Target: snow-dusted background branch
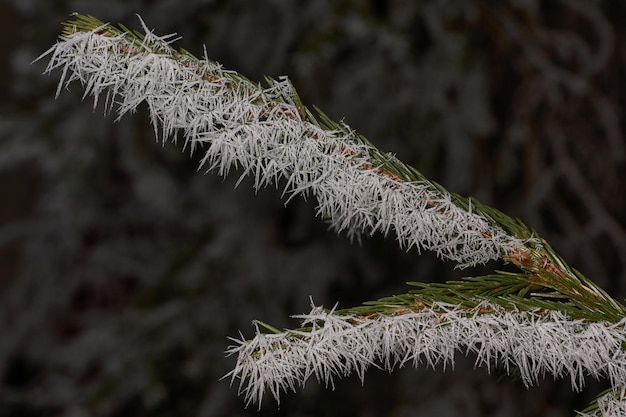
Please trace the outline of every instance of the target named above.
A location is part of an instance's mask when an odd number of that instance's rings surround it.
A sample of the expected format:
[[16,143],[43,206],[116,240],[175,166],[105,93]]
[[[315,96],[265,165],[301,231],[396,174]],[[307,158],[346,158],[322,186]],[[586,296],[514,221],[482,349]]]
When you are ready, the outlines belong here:
[[[271,188],[252,195],[249,184],[232,191],[236,178],[225,181],[195,173],[196,164],[172,146],[157,146],[145,117],[127,118],[115,125],[79,101],[79,88],[52,103],[56,79],[39,76],[44,67],[28,64],[51,44],[66,16],[75,10],[134,25],[138,12],[160,33],[179,32],[190,50],[200,55],[205,42],[212,57],[258,81],[265,75],[289,74],[306,103],[317,104],[337,120],[342,118],[377,143],[454,191],[475,196],[531,223],[564,256],[618,299],[625,297],[625,271],[619,254],[624,252],[623,133],[619,115],[624,98],[616,86],[623,71],[623,12],[618,2],[528,2],[526,7],[502,2],[497,9],[477,1],[453,7],[439,2],[312,2],[303,6],[281,2],[156,2],[137,10],[127,2],[73,2],[64,11],[54,2],[9,0],[2,5],[4,46],[2,88],[1,159],[4,221],[1,226],[2,334],[0,345],[4,409],[31,413],[98,410],[100,415],[176,413],[191,409],[202,415],[222,415],[241,408],[241,401],[218,378],[231,368],[222,359],[226,335],[248,327],[254,317],[282,326],[286,315],[306,310],[310,294],[318,303],[347,305],[402,290],[404,280],[451,278],[459,273],[428,258],[405,254],[378,238],[355,247],[325,231],[326,226],[312,219],[313,207],[295,200],[286,208]],[[485,415],[489,409],[506,416],[566,414],[595,396],[593,387],[576,396],[548,380],[527,392],[518,380],[490,378],[473,370],[473,360],[457,362],[455,372],[368,372],[364,389],[357,380],[337,381],[336,392],[327,392],[310,383],[304,392],[285,397],[280,412],[323,413],[331,408],[335,415],[372,411],[440,415]]]

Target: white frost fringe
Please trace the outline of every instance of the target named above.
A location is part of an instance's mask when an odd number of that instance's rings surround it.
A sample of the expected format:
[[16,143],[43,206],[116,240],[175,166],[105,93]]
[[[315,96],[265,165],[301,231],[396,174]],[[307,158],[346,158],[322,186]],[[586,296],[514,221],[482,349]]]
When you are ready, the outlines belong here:
[[[626,352],[621,348],[626,341],[625,320],[615,324],[573,320],[556,311],[529,312],[525,311],[510,311],[486,303],[471,311],[444,304],[439,304],[419,312],[368,319],[351,316],[340,316],[315,306],[309,314],[294,317],[302,319],[302,328],[310,327],[310,331],[289,331],[278,334],[262,334],[257,326],[256,336],[251,340],[233,340],[237,344],[229,348],[228,353],[237,356],[236,367],[227,375],[233,381],[239,379],[239,392],[245,396],[247,403],[261,403],[265,391],[269,390],[278,402],[281,392],[302,387],[311,376],[331,386],[335,376],[343,377],[355,371],[362,380],[367,367],[376,366],[388,370],[411,363],[415,366],[423,364],[434,368],[439,365],[453,366],[456,351],[476,354],[476,366],[483,366],[489,370],[494,366],[503,367],[508,373],[517,372],[527,386],[532,385],[548,373],[556,378],[569,376],[573,390],[580,390],[584,385],[585,377],[608,378],[613,386],[620,386],[626,379]],[[600,404],[613,417],[617,409],[623,411],[626,404],[622,395],[605,395]]]
[[294,101],[295,92],[285,77],[266,89],[241,79],[238,74],[228,71],[206,58],[200,61],[178,54],[169,46],[172,36],[158,37],[151,33],[142,22],[146,35],[140,48],[123,36],[102,36],[100,31],[78,32],[64,37],[43,56],[52,55],[46,73],[60,67],[63,71],[57,94],[72,81],[79,80],[85,86],[85,95],[94,95],[94,108],[100,95],[105,95],[105,112],[116,106],[119,117],[135,110],[140,103],[147,102],[155,130],[161,129],[164,140],[181,133],[191,149],[204,148],[205,155],[202,164],[224,175],[233,167],[241,169],[242,176],[253,175],[256,188],[286,179],[285,193],[292,195],[312,193],[318,201],[318,215],[329,220],[337,231],[345,230],[351,235],[394,231],[401,247],[433,250],[441,257],[455,261],[462,267],[483,263],[524,247],[522,242],[487,222],[482,216],[455,206],[447,193],[435,192],[427,184],[400,182],[380,172],[369,157],[372,148],[358,139],[355,133],[346,126],[339,131],[328,131],[303,120]]

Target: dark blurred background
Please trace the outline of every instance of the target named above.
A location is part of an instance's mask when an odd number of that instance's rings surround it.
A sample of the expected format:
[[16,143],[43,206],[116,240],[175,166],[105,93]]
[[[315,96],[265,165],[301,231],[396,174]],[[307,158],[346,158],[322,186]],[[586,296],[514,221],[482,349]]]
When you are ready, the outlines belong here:
[[618,299],[626,297],[626,224],[624,112],[625,105],[626,5],[623,1],[417,0],[359,1],[125,0],[90,1],[0,0],[0,408],[0,416],[397,416],[567,416],[593,399],[604,384],[592,382],[583,393],[572,393],[568,381],[553,381],[550,375],[537,387],[526,389],[517,378],[473,368],[473,358],[460,355],[454,370],[400,369],[391,374],[371,369],[362,387],[356,376],[337,381],[333,391],[312,380],[301,390],[283,396],[280,408],[270,398],[257,413],[221,378],[233,367],[235,359],[223,357],[231,336],[253,336],[252,319],[259,319],[279,327],[296,325],[288,316],[309,310],[309,296],[318,304],[343,307],[406,290],[405,281],[440,281],[491,270],[499,264],[462,271],[427,254],[400,251],[392,236],[367,238],[359,245],[328,231],[326,223],[314,217],[315,202],[295,200],[287,206],[273,187],[255,194],[246,180],[234,190],[237,173],[226,179],[196,171],[198,159],[182,152],[180,145],[157,143],[144,109],[117,122],[82,99],[82,88],[76,84],[54,101],[58,73],[42,77],[46,62],[29,63],[55,42],[62,21],[75,11],[138,28],[137,12],[157,34],[176,32],[184,38],[178,44],[199,55],[205,43],[209,56],[255,80],[288,74],[307,105],[317,105],[337,120],[342,118],[383,150],[390,151],[456,193],[474,196],[533,226],[562,256]]

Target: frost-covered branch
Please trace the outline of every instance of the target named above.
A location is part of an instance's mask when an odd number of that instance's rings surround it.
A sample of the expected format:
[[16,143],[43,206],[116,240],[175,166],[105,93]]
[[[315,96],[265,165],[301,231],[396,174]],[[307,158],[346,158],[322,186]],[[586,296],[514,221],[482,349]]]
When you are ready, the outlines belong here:
[[282,391],[294,390],[312,376],[331,385],[333,377],[357,372],[362,378],[367,367],[378,366],[389,369],[409,363],[433,366],[453,364],[455,352],[474,352],[478,366],[499,366],[510,372],[514,367],[528,386],[546,374],[570,378],[574,390],[583,387],[585,377],[607,378],[615,389],[602,396],[589,412],[604,416],[623,409],[626,368],[624,345],[626,308],[560,258],[547,243],[524,224],[474,200],[450,193],[392,156],[382,152],[346,124],[333,122],[321,112],[306,108],[287,79],[268,80],[265,88],[205,57],[201,60],[184,51],[171,48],[172,36],[157,37],[142,23],[144,35],[103,23],[92,17],[78,15],[66,24],[61,40],[42,56],[51,56],[46,72],[63,70],[57,94],[76,80],[84,86],[84,96],[93,95],[95,108],[101,100],[106,112],[117,111],[119,118],[146,103],[155,131],[164,140],[181,136],[191,152],[202,152],[201,168],[227,175],[234,167],[242,177],[252,176],[256,188],[272,184],[283,187],[288,198],[312,195],[318,203],[318,214],[338,230],[353,236],[377,233],[394,234],[401,247],[428,250],[463,267],[500,259],[519,267],[519,273],[501,272],[444,284],[425,284],[422,289],[347,310],[329,312],[315,306],[310,314],[301,316],[303,329],[264,334],[258,330],[253,340],[238,339],[228,352],[237,356],[237,365],[229,375],[238,382],[247,402],[259,402],[267,389],[278,399]]
[[270,391],[278,401],[281,391],[294,390],[303,385],[312,376],[328,385],[332,385],[334,376],[342,377],[355,372],[363,379],[367,367],[374,366],[389,370],[409,364],[416,366],[453,366],[456,352],[473,353],[476,357],[476,366],[504,369],[507,373],[518,372],[526,386],[534,385],[548,373],[556,378],[569,377],[573,390],[581,390],[586,376],[609,378],[612,384],[619,384],[626,380],[626,352],[621,348],[626,341],[625,320],[615,324],[597,323],[571,319],[560,312],[550,311],[513,311],[485,302],[476,308],[469,310],[446,304],[437,304],[417,312],[404,310],[396,314],[365,317],[338,314],[315,306],[309,314],[294,317],[301,319],[304,330],[279,333],[262,333],[257,325],[256,336],[251,340],[237,340],[228,352],[238,356],[237,365],[229,376],[240,381],[239,389],[249,403],[260,403],[266,390]]
[[270,87],[264,88],[206,58],[200,60],[169,47],[172,36],[157,37],[144,26],[145,35],[140,38],[103,24],[88,31],[73,30],[70,26],[59,42],[47,52],[51,56],[46,72],[63,69],[58,91],[77,80],[85,87],[85,96],[93,95],[95,107],[103,96],[106,111],[117,110],[119,117],[135,110],[142,102],[148,105],[155,130],[161,129],[163,140],[181,134],[191,150],[204,152],[203,167],[225,175],[234,167],[240,169],[243,176],[253,176],[256,188],[285,179],[285,193],[291,196],[312,194],[318,202],[318,214],[331,222],[332,226],[351,235],[394,232],[401,246],[435,251],[440,257],[458,262],[463,266],[478,264],[512,253],[525,252],[524,240],[509,234],[473,209],[471,200],[464,209],[453,202],[456,197],[427,181],[402,181],[399,170],[412,172],[392,157],[381,153],[345,124],[331,124],[322,114],[319,121],[301,104],[295,91],[287,79],[269,80]]

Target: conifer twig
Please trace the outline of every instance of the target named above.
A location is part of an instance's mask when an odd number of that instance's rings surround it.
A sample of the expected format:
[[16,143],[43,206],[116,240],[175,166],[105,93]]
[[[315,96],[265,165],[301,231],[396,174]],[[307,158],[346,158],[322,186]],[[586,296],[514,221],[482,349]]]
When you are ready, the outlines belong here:
[[[141,22],[144,34],[106,24],[91,16],[77,15],[64,25],[60,40],[43,55],[51,57],[46,72],[62,69],[57,95],[76,80],[84,86],[84,96],[93,95],[95,108],[103,96],[105,112],[116,110],[119,118],[146,102],[155,132],[164,141],[181,135],[192,152],[203,152],[201,167],[227,176],[232,167],[253,178],[256,189],[283,180],[287,197],[313,195],[318,203],[318,215],[329,221],[332,227],[351,236],[376,233],[393,234],[402,248],[434,251],[439,257],[464,267],[501,259],[519,268],[518,272],[500,272],[443,284],[415,284],[422,288],[348,309],[328,311],[316,306],[309,314],[295,317],[302,319],[302,329],[281,331],[259,321],[253,340],[237,339],[227,353],[237,356],[237,364],[229,376],[240,381],[240,390],[248,402],[260,402],[267,388],[278,401],[282,391],[294,390],[312,376],[331,385],[333,377],[356,371],[361,378],[370,365],[389,369],[409,363],[433,366],[451,364],[457,351],[475,352],[477,364],[490,369],[496,363],[508,371],[514,366],[529,386],[545,374],[570,378],[574,390],[582,388],[586,376],[607,378],[614,387],[584,413],[603,416],[625,408],[623,388],[626,384],[625,328],[626,309],[598,286],[565,263],[546,242],[524,224],[474,200],[455,195],[392,156],[381,151],[344,123],[333,122],[323,112],[305,107],[287,78],[267,79],[265,88],[205,57],[201,59],[171,47],[173,35],[157,37]],[[262,333],[258,325],[271,332]]]
[[458,262],[461,267],[484,263],[507,254],[515,261],[528,258],[526,244],[536,244],[529,231],[520,237],[507,233],[472,200],[453,195],[390,155],[380,152],[364,138],[346,125],[333,122],[321,112],[314,114],[303,106],[288,80],[267,80],[269,87],[264,88],[206,58],[199,60],[184,51],[175,51],[168,42],[173,36],[157,37],[144,26],[145,35],[119,30],[92,17],[77,15],[74,20],[66,23],[61,40],[47,52],[51,57],[47,72],[61,67],[62,74],[58,92],[75,80],[84,84],[85,96],[92,95],[96,106],[101,95],[105,96],[104,108],[110,112],[115,106],[119,117],[134,110],[143,101],[149,106],[155,130],[161,129],[163,141],[181,133],[192,152],[204,147],[203,167],[226,175],[232,167],[240,168],[242,176],[251,175],[257,188],[286,179],[285,193],[291,196],[313,194],[318,202],[318,214],[330,221],[333,227],[356,237],[359,233],[394,232],[401,246],[435,251],[440,257]]
[[626,352],[622,347],[626,341],[625,320],[615,324],[574,320],[559,311],[518,311],[484,302],[471,309],[460,309],[455,304],[435,303],[418,311],[407,309],[371,317],[341,314],[314,306],[309,314],[293,316],[302,320],[303,329],[278,333],[262,333],[257,326],[256,336],[251,340],[235,340],[228,353],[238,355],[236,366],[228,376],[241,379],[239,389],[249,403],[260,403],[266,389],[278,400],[282,391],[295,390],[313,376],[319,381],[332,386],[334,377],[347,375],[356,372],[362,380],[368,367],[374,366],[389,370],[408,364],[436,367],[453,365],[456,351],[476,354],[476,366],[499,367],[510,373],[518,371],[522,380],[527,386],[533,385],[548,372],[556,378],[569,377],[573,390],[581,390],[586,376],[608,378],[614,386],[621,383],[626,379]]

